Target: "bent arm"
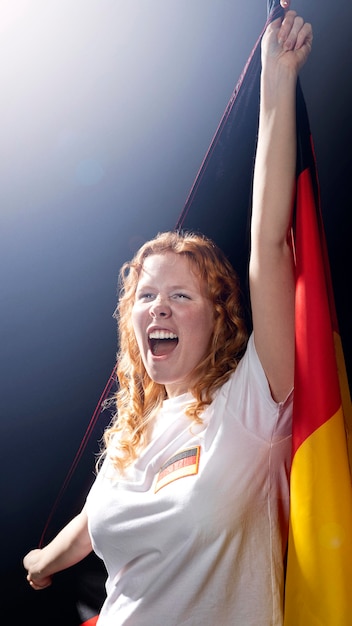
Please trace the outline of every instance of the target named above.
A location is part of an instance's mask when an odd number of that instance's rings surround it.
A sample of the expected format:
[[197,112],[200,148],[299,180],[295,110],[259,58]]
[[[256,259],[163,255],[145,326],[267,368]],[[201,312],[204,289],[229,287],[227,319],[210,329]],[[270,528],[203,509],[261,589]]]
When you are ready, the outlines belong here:
[[28,571],[27,579],[30,585],[36,590],[45,588],[51,584],[53,574],[68,568],[77,563],[87,556],[92,550],[92,546],[88,530],[88,526],[87,515],[84,507],[81,512],[67,524],[49,544],[43,548],[30,551],[23,559],[24,568]]
[[296,160],[296,116],[295,107],[297,74],[309,54],[312,38],[311,27],[292,11],[288,11],[283,21],[276,20],[268,26],[262,42],[261,95],[258,140],[254,174],[251,234],[251,251],[249,271],[252,314],[255,345],[269,383],[273,397],[277,401],[283,401],[293,386],[294,360],[294,266],[290,238],[291,215],[294,191]]

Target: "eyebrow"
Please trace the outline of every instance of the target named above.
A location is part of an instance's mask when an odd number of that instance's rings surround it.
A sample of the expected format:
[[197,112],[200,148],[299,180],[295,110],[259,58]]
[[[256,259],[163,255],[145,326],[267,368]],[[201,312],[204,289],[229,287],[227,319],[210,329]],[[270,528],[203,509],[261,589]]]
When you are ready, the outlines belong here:
[[[188,290],[190,291],[195,290],[191,287],[189,287],[184,284],[176,284],[168,287],[166,288],[170,291],[179,290]],[[140,280],[137,286],[137,292],[139,288],[148,289],[156,289],[157,287],[150,283],[144,283],[142,278],[142,280]]]

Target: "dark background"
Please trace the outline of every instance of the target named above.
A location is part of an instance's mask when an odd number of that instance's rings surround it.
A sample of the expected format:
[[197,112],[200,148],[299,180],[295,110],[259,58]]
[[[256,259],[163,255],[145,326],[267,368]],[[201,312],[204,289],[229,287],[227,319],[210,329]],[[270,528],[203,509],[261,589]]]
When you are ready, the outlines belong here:
[[[174,228],[203,158],[239,76],[266,19],[266,0],[53,0],[2,0],[0,7],[0,323],[1,533],[1,576],[9,590],[18,594],[24,611],[38,615],[44,603],[57,602],[57,596],[45,591],[42,596],[24,588],[21,558],[29,549],[36,546],[115,363],[116,329],[112,316],[116,303],[118,269],[130,257],[141,243],[159,231]],[[352,6],[344,0],[297,0],[292,6],[314,25],[314,48],[301,80],[308,108],[319,173],[322,209],[328,245],[338,316],[349,376],[352,370],[350,314],[347,302],[350,287],[351,125]],[[48,528],[47,539],[80,508],[92,480],[97,442],[110,415],[103,414],[90,436],[89,442]],[[224,232],[236,227],[236,214],[232,224],[223,224]],[[21,624],[17,608],[12,624]],[[42,623],[39,616],[28,623],[36,626]]]

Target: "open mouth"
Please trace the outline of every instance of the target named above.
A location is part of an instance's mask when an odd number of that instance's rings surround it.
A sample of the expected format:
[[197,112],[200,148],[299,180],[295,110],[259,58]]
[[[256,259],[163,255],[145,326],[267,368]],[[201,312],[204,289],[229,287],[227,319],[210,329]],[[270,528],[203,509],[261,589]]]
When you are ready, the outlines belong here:
[[176,347],[178,343],[178,337],[174,333],[166,331],[154,331],[149,334],[148,338],[149,346],[151,351],[154,356],[164,356],[170,354]]

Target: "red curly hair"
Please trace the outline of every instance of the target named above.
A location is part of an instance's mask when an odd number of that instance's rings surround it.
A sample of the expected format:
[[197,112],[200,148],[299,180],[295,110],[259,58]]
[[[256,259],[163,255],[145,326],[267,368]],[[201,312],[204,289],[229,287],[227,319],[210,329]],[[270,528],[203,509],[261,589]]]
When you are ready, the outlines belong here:
[[[201,421],[201,414],[205,407],[211,403],[214,393],[229,377],[236,368],[245,348],[248,338],[241,306],[241,295],[238,277],[232,266],[221,250],[207,237],[195,233],[174,231],[159,234],[140,248],[132,260],[123,265],[120,272],[120,296],[115,315],[118,321],[119,341],[119,349],[117,361],[117,373],[119,388],[115,398],[116,402],[116,411],[111,425],[104,433],[105,453],[109,447],[109,455],[118,471],[122,471],[137,458],[139,450],[148,442],[148,424],[166,397],[165,387],[153,381],[148,375],[143,364],[132,325],[132,311],[137,285],[144,261],[148,256],[170,252],[186,256],[195,272],[203,283],[207,296],[214,305],[214,325],[209,352],[195,369],[193,378],[196,382],[190,390],[194,397],[194,402],[189,405],[187,413],[191,420]],[[118,434],[118,446],[114,443]]]

